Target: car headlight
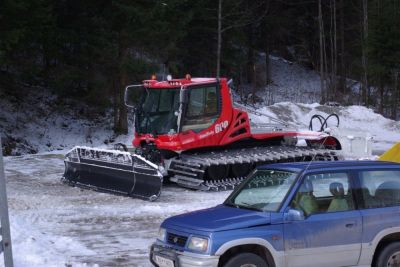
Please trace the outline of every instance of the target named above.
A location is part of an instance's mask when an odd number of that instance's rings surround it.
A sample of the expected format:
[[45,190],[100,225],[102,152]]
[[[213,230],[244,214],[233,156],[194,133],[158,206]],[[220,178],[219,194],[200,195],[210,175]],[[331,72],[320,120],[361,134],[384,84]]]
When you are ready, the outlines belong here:
[[157,239],[161,241],[165,241],[166,235],[166,231],[165,229],[160,227],[158,233]]
[[207,238],[195,237],[191,237],[189,243],[188,247],[189,249],[198,251],[203,252],[207,251],[208,245],[208,240]]

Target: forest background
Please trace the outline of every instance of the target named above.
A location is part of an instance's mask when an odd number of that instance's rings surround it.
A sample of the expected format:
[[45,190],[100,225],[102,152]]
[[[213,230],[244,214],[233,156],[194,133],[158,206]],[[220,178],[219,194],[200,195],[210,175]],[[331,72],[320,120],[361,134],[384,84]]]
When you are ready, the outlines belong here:
[[160,79],[171,73],[173,77],[183,77],[188,72],[194,77],[226,77],[234,79],[236,87],[250,95],[252,103],[258,101],[256,93],[272,83],[270,57],[261,55],[273,55],[318,71],[321,78],[320,103],[332,101],[342,104],[358,104],[373,108],[380,113],[393,119],[399,119],[400,86],[400,0],[395,0],[173,0],[3,0],[0,4],[0,95],[22,98],[26,95],[26,89],[48,88],[61,99],[79,99],[97,110],[113,109],[114,132],[127,133],[126,109],[123,103],[124,86],[149,78],[155,72]]

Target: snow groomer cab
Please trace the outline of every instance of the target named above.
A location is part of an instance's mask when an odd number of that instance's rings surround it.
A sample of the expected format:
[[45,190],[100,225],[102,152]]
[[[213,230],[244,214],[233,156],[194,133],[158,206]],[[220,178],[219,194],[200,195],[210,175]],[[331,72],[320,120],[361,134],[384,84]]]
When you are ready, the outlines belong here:
[[224,203],[215,207],[196,211],[168,218],[160,226],[158,237],[151,247],[150,260],[154,266],[163,267],[223,266],[227,267],[250,266],[264,267],[299,266],[315,267],[358,266],[400,266],[400,164],[378,161],[333,161],[327,162],[278,163],[261,166],[252,172],[244,182],[231,193]]

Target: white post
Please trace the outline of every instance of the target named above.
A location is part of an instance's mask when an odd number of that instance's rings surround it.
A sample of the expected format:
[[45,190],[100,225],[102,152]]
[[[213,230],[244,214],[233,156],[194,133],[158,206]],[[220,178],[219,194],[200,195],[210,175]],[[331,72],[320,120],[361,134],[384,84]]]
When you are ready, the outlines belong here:
[[2,152],[1,137],[0,140],[0,217],[1,223],[0,234],[2,239],[0,242],[0,253],[3,252],[4,254],[4,259],[5,267],[13,267],[13,261],[11,241],[10,227],[9,220],[8,209],[6,189],[5,172],[4,173],[3,156]]

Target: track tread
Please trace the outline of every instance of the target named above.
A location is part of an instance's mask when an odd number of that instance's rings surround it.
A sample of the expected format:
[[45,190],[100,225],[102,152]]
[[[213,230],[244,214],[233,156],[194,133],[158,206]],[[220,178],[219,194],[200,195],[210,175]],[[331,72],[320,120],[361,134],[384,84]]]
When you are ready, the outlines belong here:
[[[180,158],[173,159],[170,166],[172,166],[169,170],[178,174],[170,179],[182,186],[194,189],[215,191],[232,189],[240,184],[245,179],[242,177],[234,177],[223,179],[214,178],[211,180],[204,180],[203,177],[207,168],[213,165],[221,165],[242,164],[246,163],[255,164],[281,162],[289,162],[304,161],[305,158],[311,158],[311,160],[318,160],[331,161],[338,160],[342,157],[336,151],[332,150],[303,147],[270,147],[257,147],[246,149],[236,149],[198,153],[192,153],[182,154]],[[184,171],[190,171],[190,168],[193,173],[190,177],[182,175]]]

